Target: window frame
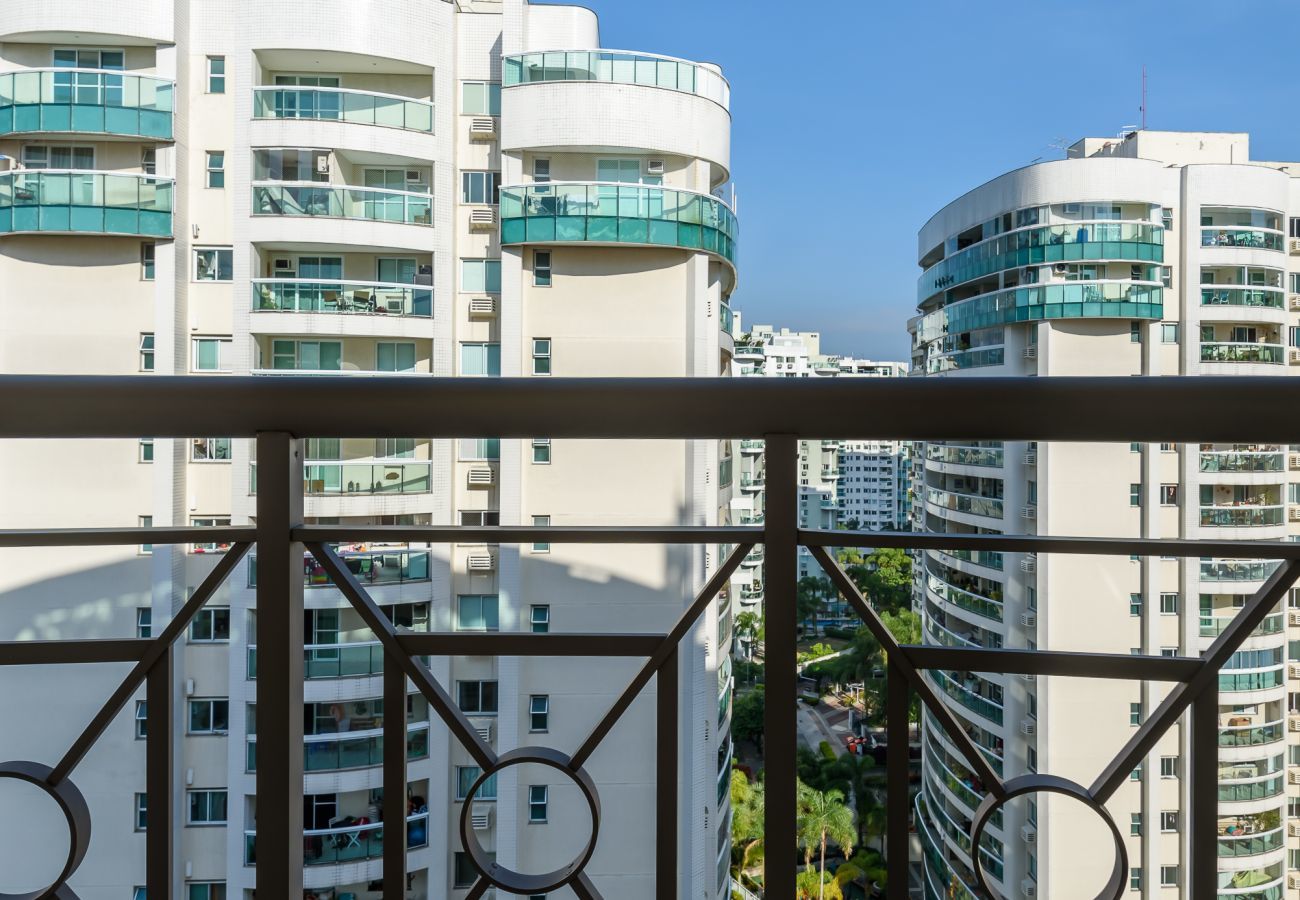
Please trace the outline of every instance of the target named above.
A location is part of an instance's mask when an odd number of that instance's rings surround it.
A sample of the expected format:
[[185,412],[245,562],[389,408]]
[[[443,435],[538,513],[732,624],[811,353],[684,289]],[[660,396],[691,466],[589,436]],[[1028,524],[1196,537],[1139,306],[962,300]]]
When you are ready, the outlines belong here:
[[[197,373],[210,373],[225,374],[233,372],[233,366],[229,357],[233,352],[233,337],[226,335],[195,335],[190,338],[191,357],[190,362],[190,371]],[[203,342],[212,342],[216,344],[217,358],[217,368],[199,368],[199,345]],[[223,350],[227,358],[225,360],[226,366],[222,366]]]
[[[233,439],[228,437],[214,437],[209,436],[190,439],[190,462],[203,464],[214,463],[231,463],[233,450]],[[223,446],[225,455],[221,456]],[[201,456],[200,451],[201,446],[203,451]]]
[[[549,541],[533,542],[531,548],[531,552],[535,554],[549,554],[551,551],[551,544]],[[533,527],[549,527],[551,524],[551,515],[534,515],[531,517]]]
[[549,249],[534,249],[533,254],[533,286],[538,287],[550,288],[553,284],[553,252]]
[[156,369],[156,333],[148,332],[140,332],[137,346],[139,371],[153,373]]
[[205,150],[205,189],[225,189],[225,164],[226,150]]
[[[230,607],[212,606],[205,606],[198,611],[191,621],[187,629],[187,643],[194,644],[228,644],[231,639],[231,622]],[[215,636],[218,632],[217,623],[224,612],[225,626],[225,637],[196,637],[196,626],[202,621],[206,621],[208,633]]]
[[153,438],[139,438],[137,446],[137,462],[141,464],[153,464],[155,457],[155,442]]
[[549,694],[534,694],[529,696],[529,733],[548,733],[550,711]]
[[[500,631],[500,594],[456,594],[455,631],[462,632],[489,633],[495,633]],[[477,601],[479,605],[479,611],[478,620],[483,621],[483,627],[468,627],[464,624],[465,620],[465,609],[466,601]],[[491,618],[487,613],[488,608],[486,603],[491,598],[494,607]]]
[[147,700],[135,700],[134,724],[135,740],[143,740],[147,739],[147,725],[148,721]]
[[[530,615],[529,624],[531,633],[549,633],[551,621],[551,608],[550,604],[532,604],[530,607]],[[539,629],[538,625],[543,626]]]
[[225,94],[227,77],[226,68],[226,57],[222,55],[207,55],[205,59],[205,93],[215,95]]
[[[213,283],[222,284],[233,283],[233,245],[204,245],[194,247],[192,256],[191,279],[192,283],[201,284],[208,284]],[[200,259],[206,254],[213,254],[210,272],[214,277],[205,277],[200,270]],[[223,257],[227,262],[228,266],[224,269],[222,265]],[[228,273],[229,277],[221,277],[223,271]]]
[[[495,679],[458,679],[456,683],[456,699],[457,707],[468,715],[479,716],[496,716],[499,712],[499,681]],[[472,709],[463,705],[465,696],[463,692],[468,685],[474,685],[478,700],[477,707]],[[484,685],[492,685],[491,693],[495,708],[489,709],[484,708]]]
[[535,337],[531,339],[532,375],[542,377],[550,377],[553,373],[553,340],[549,337]]
[[[465,802],[468,798],[468,789],[482,774],[481,767],[474,765],[455,765],[454,770],[454,796],[455,802]],[[484,781],[478,792],[474,796],[473,802],[496,802],[498,798],[497,780],[495,773]],[[466,777],[462,773],[474,772],[472,776]]]
[[[229,734],[229,697],[224,697],[207,697],[189,698],[186,707],[186,734],[196,736],[224,736]],[[209,727],[203,730],[194,730],[194,717],[195,707],[200,704],[207,704]],[[216,712],[219,704],[225,704],[225,728],[220,729],[214,726],[217,720]]]
[[143,241],[140,247],[141,281],[152,282],[156,280],[156,255],[157,243],[152,241]]
[[[533,438],[531,441],[531,463],[535,465],[550,465],[552,462],[552,440],[549,438]],[[539,458],[539,451],[541,451],[541,455]]]
[[148,795],[144,792],[136,792],[134,806],[134,832],[147,832],[148,805]]
[[[499,205],[499,193],[502,179],[500,170],[462,170],[461,195],[461,203],[465,205],[486,205],[495,206]],[[490,197],[490,199],[472,199],[476,194],[482,197]]]
[[[528,824],[548,824],[549,785],[529,785],[527,798],[528,810]],[[540,809],[540,817],[537,815]]]
[[[229,790],[222,788],[208,788],[204,789],[186,789],[186,827],[222,827],[228,825],[229,813]],[[209,817],[213,814],[213,800],[219,796],[224,798],[224,817],[219,819],[210,818],[194,819],[194,810],[195,800],[201,797],[205,799],[206,813]]]
[[[498,81],[469,79],[461,81],[460,102],[460,115],[501,117],[501,92],[502,84]],[[467,89],[472,87],[482,88],[483,92],[480,103],[471,104]],[[482,110],[470,108],[479,106],[483,106]]]

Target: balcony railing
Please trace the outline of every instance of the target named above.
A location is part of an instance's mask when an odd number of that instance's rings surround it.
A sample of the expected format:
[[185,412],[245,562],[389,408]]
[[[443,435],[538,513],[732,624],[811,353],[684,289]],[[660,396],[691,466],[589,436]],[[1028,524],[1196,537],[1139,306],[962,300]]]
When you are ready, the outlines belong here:
[[[888,743],[907,746],[910,690],[922,700],[924,728],[965,764],[987,794],[970,822],[921,805],[920,829],[939,828],[958,846],[999,846],[984,834],[1003,803],[1046,790],[1081,800],[1111,830],[1116,846],[1107,899],[1125,895],[1130,851],[1105,806],[1184,713],[1183,774],[1192,809],[1210,814],[1187,816],[1185,889],[1191,897],[1214,897],[1219,882],[1215,804],[1283,796],[1285,776],[1219,783],[1218,749],[1225,735],[1248,733],[1220,727],[1219,672],[1287,595],[1300,572],[1300,543],[1057,536],[799,530],[799,442],[829,435],[844,439],[1234,442],[1246,439],[1300,445],[1300,421],[1277,411],[1296,408],[1300,387],[1286,379],[968,379],[732,380],[375,378],[336,383],[290,375],[282,379],[0,376],[0,439],[137,439],[141,434],[180,439],[209,433],[256,440],[261,476],[253,527],[0,531],[0,547],[222,543],[230,546],[152,639],[15,641],[0,646],[0,665],[131,664],[128,674],[58,762],[9,762],[1,772],[55,796],[66,813],[73,851],[56,882],[36,894],[63,893],[90,846],[89,807],[73,779],[79,764],[120,712],[143,690],[147,703],[144,779],[149,811],[144,877],[149,895],[168,896],[178,849],[174,644],[256,543],[258,550],[258,733],[257,831],[250,836],[259,895],[302,897],[305,865],[382,856],[385,894],[399,898],[405,890],[408,848],[429,840],[422,812],[404,830],[368,823],[303,833],[303,551],[311,552],[385,650],[384,708],[402,709],[411,682],[485,777],[526,761],[566,772],[597,823],[601,820],[598,787],[585,766],[645,686],[655,682],[653,767],[659,786],[679,784],[679,647],[755,545],[765,552],[766,660],[790,671],[765,681],[765,886],[768,897],[793,897],[802,856],[797,837],[796,598],[800,547],[804,546],[886,652]],[[762,436],[766,442],[766,520],[761,527],[492,527],[303,525],[303,434],[356,439],[416,435],[439,440],[486,434],[564,439],[715,440]],[[1283,561],[1200,657],[900,645],[827,548],[841,547],[1155,557],[1226,557]],[[466,542],[729,545],[689,604],[663,634],[413,632],[395,627],[331,545],[346,542]],[[1089,785],[1033,773],[1004,779],[994,770],[1001,740],[961,722],[923,670],[1162,681],[1172,686]],[[531,747],[498,755],[417,657],[426,656],[621,656],[641,660],[637,673],[576,751]],[[470,895],[546,893],[568,887],[584,898],[604,897],[586,866],[599,839],[546,875],[526,876],[494,864],[463,815],[460,843],[479,878]],[[671,897],[678,882],[680,829],[697,821],[697,812],[679,807],[677,791],[659,789],[652,804],[655,878],[660,892]],[[886,857],[890,873],[909,871],[909,767],[906,753],[887,758]],[[407,822],[406,721],[396,715],[383,720],[383,820]],[[988,875],[1001,876],[998,858],[977,851],[970,887],[989,895]],[[889,879],[889,898],[906,898],[907,878]],[[873,416],[845,416],[844,409],[876,409]]]
[[1241,363],[1282,364],[1286,361],[1286,349],[1282,344],[1227,342],[1203,342],[1200,346],[1200,358],[1202,362],[1226,362]]
[[1229,247],[1270,250],[1282,252],[1285,248],[1285,239],[1282,233],[1252,229],[1239,229],[1206,227],[1201,230],[1201,247]]
[[1260,833],[1241,835],[1225,835],[1218,838],[1217,849],[1219,857],[1233,858],[1243,856],[1251,856],[1276,851],[1285,845],[1285,830],[1279,827],[1269,831]]
[[675,58],[640,52],[603,50],[559,50],[535,52],[503,57],[504,87],[543,82],[600,82],[649,86],[695,94],[714,101],[725,108],[729,107],[730,87],[724,76],[714,67]]
[[[381,727],[361,731],[305,736],[303,771],[308,772],[322,772],[381,766],[384,761],[384,745],[385,729]],[[426,758],[429,754],[429,722],[408,723],[406,743],[408,760]],[[249,773],[257,771],[257,735],[249,734],[246,739],[246,768]]]
[[0,233],[53,232],[171,237],[172,231],[173,181],[152,176],[83,170],[46,170],[0,173]]
[[427,318],[433,316],[433,292],[431,288],[395,283],[306,279],[253,279],[252,284],[253,312],[289,312],[335,314],[352,314]]
[[432,224],[432,196],[426,193],[368,188],[311,182],[280,182],[268,181],[252,183],[252,216],[322,217],[428,226]]
[[1213,288],[1201,288],[1201,305],[1206,306],[1229,306],[1285,309],[1285,295],[1282,290],[1268,290],[1252,287],[1235,287],[1217,286]]
[[431,102],[402,96],[350,89],[321,87],[256,86],[254,90],[254,118],[322,120],[381,126],[433,133],[434,106]]
[[926,501],[943,509],[974,515],[997,518],[1003,518],[1003,499],[968,494],[934,488],[926,488]]
[[18,70],[0,74],[0,134],[49,133],[88,135],[104,134],[170,141],[173,135],[174,82],[161,78],[112,70],[68,68]]
[[[1199,633],[1201,637],[1216,637],[1224,631],[1231,623],[1235,619],[1235,615],[1229,616],[1210,616],[1202,614],[1200,618]],[[1267,617],[1263,620],[1254,634],[1260,635],[1280,634],[1284,629],[1284,616],[1279,613]]]
[[[384,837],[384,822],[378,822],[322,829],[305,829],[302,833],[303,863],[308,866],[334,865],[384,857],[387,849]],[[416,849],[428,845],[428,812],[422,812],[406,817],[406,849]],[[245,831],[245,866],[257,865],[256,831]]]
[[[383,674],[383,650],[380,641],[332,644],[312,644],[305,647],[303,677],[309,680],[365,677]],[[254,681],[257,677],[257,646],[251,643],[247,649],[246,678]]]
[[1215,473],[1224,472],[1281,472],[1286,470],[1286,456],[1280,448],[1274,451],[1200,451],[1199,470],[1203,472]]
[[1254,560],[1214,559],[1201,561],[1199,575],[1201,581],[1263,581],[1275,571],[1278,564],[1274,562]]
[[1222,727],[1219,731],[1219,747],[1257,746],[1282,741],[1286,735],[1286,721],[1279,721],[1256,725]]
[[1281,505],[1254,505],[1241,507],[1213,506],[1200,507],[1200,524],[1204,527],[1255,527],[1276,526],[1284,524],[1285,516],[1285,507]]
[[[367,550],[345,550],[340,553],[341,561],[359,581],[370,586],[397,584],[412,582],[426,582],[430,580],[430,553],[426,550],[413,550],[390,548]],[[317,560],[311,554],[305,554],[303,559],[304,569],[304,585],[305,589],[333,587],[334,583]],[[248,569],[248,587],[257,587],[257,555],[250,554]]]
[[[429,493],[431,464],[427,462],[412,461],[410,462],[377,463],[309,462],[304,467],[304,492],[310,496]],[[257,463],[250,463],[250,493],[256,495],[258,488]]]

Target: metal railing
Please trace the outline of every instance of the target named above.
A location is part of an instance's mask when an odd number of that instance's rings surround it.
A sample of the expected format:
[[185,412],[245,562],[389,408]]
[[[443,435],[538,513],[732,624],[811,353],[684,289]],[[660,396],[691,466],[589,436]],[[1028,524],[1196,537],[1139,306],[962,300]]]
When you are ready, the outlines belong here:
[[[1300,571],[1300,544],[1202,540],[799,530],[799,441],[827,436],[855,440],[1263,441],[1300,444],[1300,422],[1278,413],[1300,401],[1300,386],[1271,378],[1160,378],[733,380],[371,378],[323,383],[316,379],[0,376],[0,438],[185,438],[202,433],[255,439],[260,468],[254,527],[0,531],[0,548],[226,542],[230,548],[154,639],[0,642],[0,665],[132,662],[132,670],[57,763],[7,762],[0,775],[29,782],[56,799],[70,827],[69,857],[52,885],[31,896],[76,897],[67,884],[89,849],[90,808],[69,777],[139,687],[146,689],[147,891],[169,897],[180,860],[173,794],[182,788],[173,753],[173,644],[255,544],[258,548],[258,743],[256,887],[266,897],[298,897],[303,893],[303,552],[310,551],[384,649],[384,706],[402,709],[409,679],[482,771],[466,801],[496,772],[528,762],[549,766],[574,781],[592,815],[593,832],[578,857],[540,875],[500,867],[479,845],[464,802],[459,835],[479,878],[467,895],[478,900],[492,887],[512,896],[568,888],[584,900],[602,897],[586,872],[601,825],[600,797],[585,763],[643,689],[655,680],[655,776],[659,785],[678,782],[678,646],[751,550],[761,543],[766,557],[766,660],[796,668],[798,549],[805,546],[887,653],[887,743],[908,746],[910,691],[926,706],[925,720],[981,786],[984,795],[964,840],[977,847],[1000,808],[1014,797],[1045,791],[1071,796],[1087,805],[1113,833],[1115,852],[1103,898],[1123,897],[1129,875],[1126,842],[1104,805],[1180,716],[1191,711],[1184,758],[1191,799],[1186,816],[1189,896],[1200,900],[1216,893],[1220,669],[1285,596]],[[512,439],[547,433],[554,438],[704,440],[762,436],[766,443],[767,507],[763,527],[482,527],[303,525],[303,437],[406,437],[413,433],[437,439],[490,434]],[[897,547],[925,550],[1281,560],[1280,565],[1199,658],[899,644],[829,551],[841,547]],[[660,634],[418,633],[394,627],[331,542],[452,542],[726,545],[731,547],[669,631]],[[1089,785],[1042,773],[1003,779],[921,672],[928,669],[1158,681],[1175,685]],[[427,655],[590,656],[642,658],[638,672],[576,750],[528,747],[497,754],[418,657]],[[797,679],[776,677],[765,684],[765,894],[774,900],[793,896],[800,863],[796,803]],[[886,764],[888,897],[908,896],[910,808],[908,754],[890,753]],[[656,900],[677,897],[679,810],[676,790],[657,790],[654,808]],[[384,821],[407,822],[406,720],[394,715],[384,720]],[[384,900],[405,898],[408,830],[389,828],[380,840]],[[970,891],[992,896],[978,853]],[[1250,791],[1282,790],[1272,779]],[[877,411],[870,417],[843,414],[864,407]]]

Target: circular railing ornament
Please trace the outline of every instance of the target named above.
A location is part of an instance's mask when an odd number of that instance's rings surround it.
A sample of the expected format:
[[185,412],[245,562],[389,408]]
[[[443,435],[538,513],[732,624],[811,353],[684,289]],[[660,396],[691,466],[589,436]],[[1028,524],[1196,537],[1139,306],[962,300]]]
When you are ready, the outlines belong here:
[[999,896],[987,883],[980,859],[979,846],[986,826],[993,812],[1014,798],[1032,793],[1056,793],[1078,800],[1098,815],[1107,826],[1112,836],[1115,847],[1115,857],[1111,876],[1094,900],[1120,900],[1125,894],[1128,859],[1124,840],[1119,829],[1103,804],[1097,801],[1084,786],[1061,777],[1043,774],[1030,774],[1008,780],[1004,785],[1004,796],[1000,798],[991,794],[984,798],[975,813],[971,835],[974,872],[979,886],[987,897]]
[[53,799],[63,813],[69,829],[69,848],[67,858],[59,874],[51,885],[36,891],[18,894],[0,893],[0,900],[42,900],[49,897],[58,900],[75,897],[66,882],[81,864],[88,850],[91,832],[91,818],[87,803],[78,788],[68,778],[52,786],[47,780],[54,770],[48,766],[30,761],[9,761],[0,763],[0,779],[14,779],[34,786]]
[[[462,844],[477,870],[493,885],[511,893],[524,895],[550,892],[572,883],[582,872],[595,850],[600,824],[600,802],[594,782],[584,769],[572,769],[572,759],[560,751],[543,747],[523,747],[501,755],[495,766],[482,772],[467,792],[460,817],[460,832]],[[537,764],[560,771],[573,781],[587,802],[592,820],[591,834],[583,850],[567,865],[547,873],[535,874],[520,873],[497,864],[483,848],[471,825],[471,807],[478,790],[489,778],[507,768],[526,764]],[[1,895],[0,900],[9,900]]]

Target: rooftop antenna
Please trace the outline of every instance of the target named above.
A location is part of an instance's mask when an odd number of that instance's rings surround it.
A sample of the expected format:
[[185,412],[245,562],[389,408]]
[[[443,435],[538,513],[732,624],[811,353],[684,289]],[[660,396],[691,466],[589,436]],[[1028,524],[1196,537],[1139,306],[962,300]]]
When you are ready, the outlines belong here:
[[1147,126],[1147,69],[1143,64],[1141,76],[1141,103],[1140,107],[1141,119],[1141,126],[1142,130],[1146,130]]

